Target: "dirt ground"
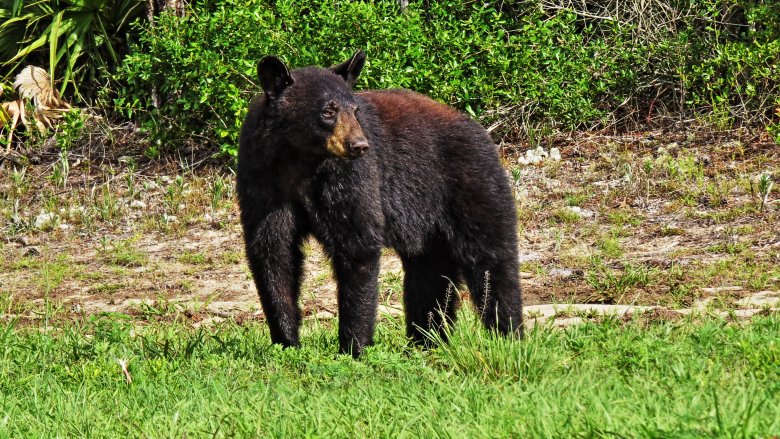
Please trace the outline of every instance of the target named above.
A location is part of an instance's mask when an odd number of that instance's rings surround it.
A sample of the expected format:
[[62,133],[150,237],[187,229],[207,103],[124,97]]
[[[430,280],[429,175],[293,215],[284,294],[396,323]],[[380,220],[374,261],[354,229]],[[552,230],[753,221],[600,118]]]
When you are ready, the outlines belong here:
[[[751,304],[750,297],[780,297],[780,186],[767,187],[780,176],[780,147],[764,139],[690,132],[681,134],[641,133],[621,137],[580,134],[540,145],[547,155],[553,147],[561,152],[561,161],[544,156],[539,164],[523,165],[529,145],[504,145],[504,162],[513,182],[518,207],[523,296],[529,317],[546,313],[542,304],[661,306],[670,310],[697,308],[724,310],[777,306],[777,300]],[[227,318],[262,319],[255,288],[245,263],[232,177],[223,167],[189,170],[182,164],[148,164],[138,157],[124,156],[101,162],[86,154],[72,152],[68,155],[42,154],[38,164],[22,167],[5,160],[0,166],[0,315],[39,318],[52,308],[78,315],[115,311],[146,319],[182,314],[197,323]],[[335,288],[328,260],[314,241],[306,244],[306,275],[300,301],[305,315],[328,319],[336,313]],[[398,258],[389,250],[385,252],[380,280],[381,312],[399,314],[403,275]]]

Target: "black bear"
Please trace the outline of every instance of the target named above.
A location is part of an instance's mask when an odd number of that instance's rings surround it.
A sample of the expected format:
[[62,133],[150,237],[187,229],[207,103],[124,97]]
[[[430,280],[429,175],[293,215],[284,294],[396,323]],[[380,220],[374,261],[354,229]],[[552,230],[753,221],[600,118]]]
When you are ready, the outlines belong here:
[[426,331],[442,331],[445,324],[454,322],[458,297],[448,285],[464,280],[484,324],[506,335],[522,337],[522,312],[517,251],[516,210],[509,183],[490,135],[477,123],[449,107],[410,90],[371,90],[354,93],[352,89],[365,63],[365,54],[359,50],[347,61],[329,68],[308,67],[290,71],[278,57],[266,56],[258,63],[258,75],[263,91],[251,104],[241,130],[236,183],[248,260],[274,342],[287,346],[299,346],[300,312],[298,302],[303,260],[302,243],[310,235],[320,242],[331,259],[338,287],[339,339],[341,352],[358,356],[364,347],[372,344],[377,309],[380,254],[383,247],[392,247],[400,256],[405,274],[403,295],[408,336],[418,342],[426,342]]

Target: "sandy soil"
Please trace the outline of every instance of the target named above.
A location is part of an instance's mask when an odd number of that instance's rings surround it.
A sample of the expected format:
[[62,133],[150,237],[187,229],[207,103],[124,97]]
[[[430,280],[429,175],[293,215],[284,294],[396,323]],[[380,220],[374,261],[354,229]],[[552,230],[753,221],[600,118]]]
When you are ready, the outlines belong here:
[[[621,137],[579,135],[542,146],[559,148],[563,158],[525,167],[517,162],[529,146],[505,146],[505,162],[515,184],[519,216],[521,275],[527,315],[532,319],[549,318],[551,308],[563,319],[579,318],[571,310],[587,314],[596,304],[621,314],[627,309],[670,309],[760,310],[776,307],[780,288],[780,186],[768,194],[765,203],[758,183],[763,173],[776,180],[780,175],[780,148],[759,139],[744,141],[715,135],[658,135],[646,133]],[[6,163],[0,166],[1,226],[0,314],[37,317],[45,306],[61,307],[77,315],[116,311],[147,319],[179,312],[199,323],[228,317],[262,319],[255,288],[245,264],[231,177],[213,169],[185,174],[166,166],[131,172],[119,162],[108,171],[72,166],[64,184],[54,182],[58,161],[23,168]],[[300,302],[307,317],[330,318],[336,313],[335,287],[328,260],[314,241],[306,245],[306,275]],[[403,271],[397,258],[390,250],[384,254],[380,286],[383,313],[399,314]],[[592,305],[587,308],[561,308],[570,304]],[[751,297],[767,299],[759,305]]]

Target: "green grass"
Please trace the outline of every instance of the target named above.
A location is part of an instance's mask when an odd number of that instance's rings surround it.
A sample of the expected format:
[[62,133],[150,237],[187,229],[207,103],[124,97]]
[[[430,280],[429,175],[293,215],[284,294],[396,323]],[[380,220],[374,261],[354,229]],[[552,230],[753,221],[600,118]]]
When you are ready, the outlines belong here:
[[198,265],[204,265],[210,263],[210,258],[206,254],[202,252],[198,252],[184,251],[177,258],[178,262],[183,264]]
[[582,218],[575,212],[567,208],[558,208],[552,213],[552,217],[556,222],[561,223],[575,223],[579,222]]
[[148,260],[148,255],[139,251],[135,246],[134,239],[118,241],[108,245],[104,243],[100,253],[104,261],[110,264],[123,267],[140,267],[146,264]]
[[615,259],[620,259],[623,255],[623,251],[619,241],[615,234],[610,234],[610,235],[601,237],[596,243],[596,246],[600,251],[602,255],[608,258]]
[[[228,322],[210,329],[194,329],[180,323],[155,323],[140,328],[123,315],[96,317],[49,331],[0,324],[0,437],[570,437],[574,436],[673,437],[753,437],[780,434],[780,316],[755,317],[751,322],[731,323],[718,319],[623,323],[609,319],[560,331],[547,328],[530,331],[523,343],[496,338],[477,328],[471,313],[461,313],[462,320],[445,346],[428,351],[406,346],[401,321],[383,321],[378,327],[377,346],[368,349],[359,362],[337,354],[335,328],[314,321],[305,325],[301,350],[283,350],[270,344],[265,326],[254,322],[243,326]],[[127,360],[132,383],[127,383],[117,360]]]

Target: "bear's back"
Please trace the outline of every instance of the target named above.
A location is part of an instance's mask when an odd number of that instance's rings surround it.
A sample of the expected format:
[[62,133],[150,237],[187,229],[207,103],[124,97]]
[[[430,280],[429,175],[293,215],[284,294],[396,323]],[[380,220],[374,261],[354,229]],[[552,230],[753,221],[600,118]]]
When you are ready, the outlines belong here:
[[454,109],[413,91],[396,89],[392,90],[372,90],[359,92],[355,95],[370,108],[360,121],[362,110],[357,116],[375,149],[381,184],[382,202],[386,225],[385,235],[386,243],[401,253],[415,254],[421,251],[433,235],[453,236],[453,227],[464,208],[463,204],[475,203],[481,207],[481,196],[495,193],[496,186],[504,186],[505,173],[500,166],[497,149],[489,135],[480,124]]

